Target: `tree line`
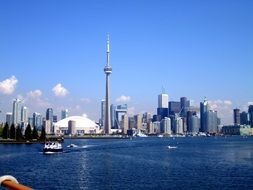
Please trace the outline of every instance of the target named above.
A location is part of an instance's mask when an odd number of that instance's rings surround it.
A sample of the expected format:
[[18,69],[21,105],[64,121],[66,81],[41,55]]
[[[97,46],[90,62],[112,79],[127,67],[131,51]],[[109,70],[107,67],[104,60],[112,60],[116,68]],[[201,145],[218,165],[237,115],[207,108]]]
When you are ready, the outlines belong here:
[[34,140],[39,140],[44,141],[46,138],[45,128],[43,127],[40,135],[39,135],[37,130],[36,127],[33,127],[33,130],[30,124],[28,124],[25,130],[24,135],[22,134],[22,130],[20,125],[16,126],[16,128],[14,124],[13,124],[9,127],[8,123],[5,123],[2,133],[2,138],[5,139],[13,139],[18,141],[29,140],[27,141]]

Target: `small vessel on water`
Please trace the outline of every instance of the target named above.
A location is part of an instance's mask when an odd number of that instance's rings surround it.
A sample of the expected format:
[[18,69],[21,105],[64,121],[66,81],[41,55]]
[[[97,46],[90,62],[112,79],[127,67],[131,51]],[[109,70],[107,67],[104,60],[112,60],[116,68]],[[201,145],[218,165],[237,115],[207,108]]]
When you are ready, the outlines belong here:
[[66,147],[70,148],[74,148],[78,147],[78,146],[74,144],[71,144]]
[[168,149],[177,149],[177,146],[168,146]]
[[44,154],[49,154],[63,152],[63,149],[61,143],[57,142],[58,141],[54,142],[48,141],[50,142],[46,142],[43,149]]

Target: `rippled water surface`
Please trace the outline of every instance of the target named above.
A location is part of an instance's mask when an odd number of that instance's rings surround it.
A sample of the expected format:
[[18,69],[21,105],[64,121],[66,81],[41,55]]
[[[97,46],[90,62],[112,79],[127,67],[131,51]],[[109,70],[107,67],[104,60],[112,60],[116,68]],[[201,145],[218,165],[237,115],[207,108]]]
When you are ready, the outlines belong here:
[[[212,137],[208,138],[200,137],[192,138],[141,138],[130,140],[67,140],[63,143],[64,149],[64,153],[49,155],[44,155],[42,152],[43,145],[39,144],[27,145],[8,145],[0,144],[0,175],[13,175],[22,183],[37,189],[199,189],[253,189],[253,138],[233,137]],[[79,146],[75,148],[66,148],[71,142]]]

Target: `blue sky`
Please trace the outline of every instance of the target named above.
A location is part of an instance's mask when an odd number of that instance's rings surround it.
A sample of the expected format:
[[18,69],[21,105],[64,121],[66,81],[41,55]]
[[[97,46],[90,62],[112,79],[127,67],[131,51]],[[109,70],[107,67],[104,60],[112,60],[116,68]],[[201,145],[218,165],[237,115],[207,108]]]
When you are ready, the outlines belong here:
[[[197,104],[206,96],[227,122],[231,117],[231,109],[235,106],[245,110],[248,102],[253,102],[253,11],[253,1],[249,0],[203,0],[110,0],[106,1],[100,0],[36,0],[0,0],[0,63],[1,67],[0,78],[1,84],[13,75],[17,81],[12,93],[6,94],[0,87],[0,105],[3,112],[11,111],[11,102],[14,97],[23,97],[31,112],[38,111],[44,114],[46,107],[51,106],[57,112],[64,108],[70,109],[73,114],[81,114],[85,113],[94,120],[98,120],[100,109],[100,101],[105,95],[105,76],[103,72],[103,68],[106,62],[106,35],[110,32],[111,46],[111,63],[113,70],[111,78],[111,85],[112,103],[117,103],[116,99],[127,102],[133,113],[148,111],[154,113],[157,105],[157,96],[164,87],[171,100],[177,100],[182,96],[186,96]],[[52,90],[59,83],[68,92],[61,96],[56,96]],[[225,110],[226,101],[231,101]],[[117,99],[124,94],[125,98]]]

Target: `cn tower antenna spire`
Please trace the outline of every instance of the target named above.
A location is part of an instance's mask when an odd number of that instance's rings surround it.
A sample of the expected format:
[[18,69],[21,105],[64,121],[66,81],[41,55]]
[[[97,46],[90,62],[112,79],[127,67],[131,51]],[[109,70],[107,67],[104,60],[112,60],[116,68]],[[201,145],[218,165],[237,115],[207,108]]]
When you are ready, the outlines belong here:
[[110,43],[109,32],[107,35],[107,59],[106,66],[109,66],[110,64]]

